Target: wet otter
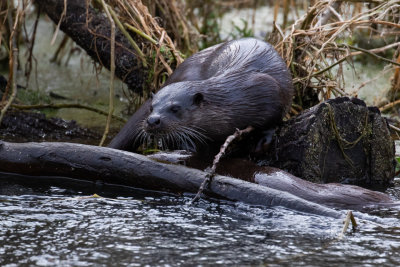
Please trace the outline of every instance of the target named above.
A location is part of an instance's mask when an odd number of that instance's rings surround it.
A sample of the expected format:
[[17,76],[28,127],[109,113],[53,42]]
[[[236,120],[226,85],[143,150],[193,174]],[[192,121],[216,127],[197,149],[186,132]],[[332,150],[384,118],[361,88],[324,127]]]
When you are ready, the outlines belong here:
[[253,38],[246,38],[213,46],[191,56],[180,65],[167,81],[161,90],[143,105],[131,118],[121,131],[111,142],[109,147],[130,151],[134,151],[136,147],[151,136],[157,137],[163,143],[186,149],[195,148],[197,143],[206,143],[210,141],[222,141],[237,128],[241,129],[249,126],[253,126],[259,129],[268,129],[279,123],[291,105],[293,89],[291,76],[283,60],[270,44]]

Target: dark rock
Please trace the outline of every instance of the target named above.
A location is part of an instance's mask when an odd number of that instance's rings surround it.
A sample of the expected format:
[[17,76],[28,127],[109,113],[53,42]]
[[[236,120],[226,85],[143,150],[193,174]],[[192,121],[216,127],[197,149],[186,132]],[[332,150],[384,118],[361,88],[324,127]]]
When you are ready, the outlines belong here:
[[395,164],[394,143],[390,136],[387,123],[376,108],[367,107],[362,100],[344,97],[329,100],[307,110],[286,122],[277,132],[272,146],[273,150],[268,156],[272,166],[284,169],[297,176],[312,182],[321,183],[330,183],[334,182],[347,183],[378,189],[387,187],[392,184],[395,171]]

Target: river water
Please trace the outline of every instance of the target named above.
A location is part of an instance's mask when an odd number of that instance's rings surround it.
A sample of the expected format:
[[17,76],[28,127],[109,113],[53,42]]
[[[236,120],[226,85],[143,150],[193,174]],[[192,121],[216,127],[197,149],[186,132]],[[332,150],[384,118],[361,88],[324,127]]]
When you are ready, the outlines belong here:
[[[192,206],[188,204],[192,195],[174,195],[122,187],[112,187],[96,188],[93,184],[76,182],[58,183],[44,182],[38,179],[18,177],[0,174],[0,266],[101,266],[118,265],[141,266],[239,265],[354,266],[400,266],[400,211],[377,208],[370,211],[371,220],[360,219],[360,213],[355,214],[359,227],[354,231],[350,228],[342,239],[337,239],[343,227],[342,220],[296,212],[279,207],[257,207],[244,204],[212,199],[204,199]],[[400,192],[400,186],[387,190],[395,198]],[[105,198],[88,197],[95,192]]]

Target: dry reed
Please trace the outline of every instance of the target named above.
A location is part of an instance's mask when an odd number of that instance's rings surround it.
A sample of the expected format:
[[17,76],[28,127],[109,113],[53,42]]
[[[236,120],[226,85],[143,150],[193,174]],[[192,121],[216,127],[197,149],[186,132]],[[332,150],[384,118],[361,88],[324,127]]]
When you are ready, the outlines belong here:
[[[317,1],[315,5],[311,6],[305,14],[284,31],[277,26],[275,31],[280,40],[275,47],[286,61],[294,76],[294,83],[297,89],[296,102],[305,109],[332,97],[345,95],[345,82],[343,78],[343,62],[347,61],[351,65],[353,57],[362,54],[367,54],[376,58],[384,63],[388,63],[394,66],[399,64],[395,62],[395,58],[389,59],[377,54],[389,51],[394,51],[393,55],[399,54],[400,43],[396,42],[373,49],[365,49],[352,45],[354,34],[367,35],[368,41],[377,38],[384,38],[397,40],[400,35],[400,27],[398,23],[400,19],[400,0],[389,0],[359,1],[351,0],[338,2],[325,0],[326,1]],[[360,2],[371,2],[366,5]]]

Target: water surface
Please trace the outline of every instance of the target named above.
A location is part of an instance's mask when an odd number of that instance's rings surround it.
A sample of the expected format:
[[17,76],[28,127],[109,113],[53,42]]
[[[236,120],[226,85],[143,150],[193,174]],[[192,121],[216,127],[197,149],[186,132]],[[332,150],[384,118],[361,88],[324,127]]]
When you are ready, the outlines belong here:
[[[355,232],[349,230],[343,240],[337,240],[343,226],[341,220],[295,212],[279,207],[255,207],[240,203],[210,199],[204,199],[192,207],[188,203],[192,195],[179,196],[162,193],[137,190],[124,187],[113,187],[99,188],[89,182],[72,188],[66,184],[60,187],[34,181],[29,183],[13,180],[3,174],[0,184],[0,266],[29,265],[52,266],[94,266],[123,265],[138,266],[149,265],[153,266],[204,265],[282,265],[311,266],[356,266],[365,265],[396,266],[400,265],[400,243],[399,212],[385,209],[373,210],[374,216],[382,219],[379,223],[357,219],[360,225]],[[94,192],[108,198],[85,198]],[[393,188],[393,192],[398,193],[400,188]]]

